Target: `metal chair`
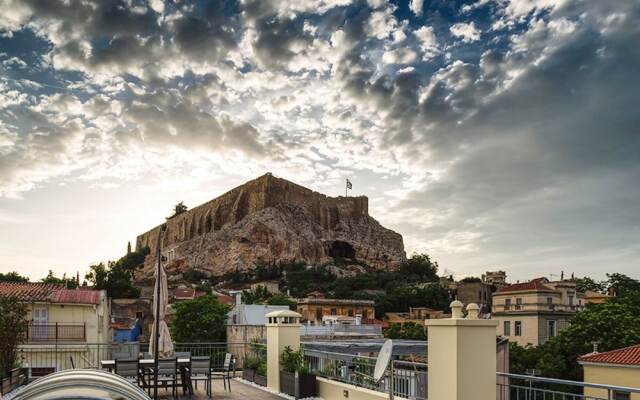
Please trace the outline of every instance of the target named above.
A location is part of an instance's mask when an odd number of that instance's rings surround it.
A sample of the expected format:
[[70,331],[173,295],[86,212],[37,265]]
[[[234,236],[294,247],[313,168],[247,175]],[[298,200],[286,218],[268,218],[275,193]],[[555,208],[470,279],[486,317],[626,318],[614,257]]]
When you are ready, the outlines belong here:
[[139,360],[135,359],[115,359],[115,373],[128,381],[137,385],[140,381],[140,373]]
[[172,387],[172,393],[175,398],[177,394],[178,371],[176,358],[170,358],[166,359],[158,359],[158,378],[155,384],[159,387],[161,383],[166,389],[170,386]]
[[224,361],[223,368],[218,368],[212,367],[212,379],[222,379],[223,381],[224,388],[227,389],[227,381],[228,383],[228,390],[231,391],[231,372],[233,364],[233,357],[231,353],[226,353]]
[[205,390],[208,397],[212,397],[211,384],[212,375],[211,370],[211,358],[208,356],[197,356],[191,358],[190,373],[190,378],[191,382],[195,382],[195,386],[197,390],[197,381],[205,381]]

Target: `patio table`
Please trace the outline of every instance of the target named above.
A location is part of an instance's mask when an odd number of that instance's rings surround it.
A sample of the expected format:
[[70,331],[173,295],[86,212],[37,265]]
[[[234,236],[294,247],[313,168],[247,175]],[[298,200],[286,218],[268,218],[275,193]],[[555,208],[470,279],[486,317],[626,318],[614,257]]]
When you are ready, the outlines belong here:
[[[193,394],[193,389],[191,384],[189,367],[190,365],[190,358],[177,358],[177,365],[180,370],[182,377],[183,389],[188,390],[190,394]],[[102,369],[105,369],[112,373],[115,369],[116,360],[102,360],[101,365]],[[155,359],[140,359],[139,362],[141,368],[149,369],[153,367],[155,363]]]

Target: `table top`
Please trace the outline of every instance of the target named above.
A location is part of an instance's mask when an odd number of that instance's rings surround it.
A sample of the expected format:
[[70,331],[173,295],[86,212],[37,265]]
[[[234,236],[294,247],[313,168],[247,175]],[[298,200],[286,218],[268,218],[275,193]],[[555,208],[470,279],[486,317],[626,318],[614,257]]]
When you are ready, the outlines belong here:
[[[155,361],[154,359],[140,359],[139,361],[141,365],[151,366],[154,365]],[[178,358],[177,360],[177,364],[180,365],[184,365],[189,364],[190,360],[190,358]],[[102,366],[114,366],[116,361],[114,360],[102,360],[101,363]]]

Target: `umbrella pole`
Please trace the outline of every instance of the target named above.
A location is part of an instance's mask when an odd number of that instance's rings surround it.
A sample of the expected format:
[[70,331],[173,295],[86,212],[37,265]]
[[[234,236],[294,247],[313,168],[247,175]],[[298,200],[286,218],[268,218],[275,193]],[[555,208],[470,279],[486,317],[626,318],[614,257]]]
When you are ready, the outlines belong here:
[[157,264],[156,275],[156,301],[155,320],[154,322],[155,326],[154,339],[154,399],[158,400],[158,371],[159,349],[159,335],[160,337],[159,328],[160,302],[160,291],[161,269],[161,240],[164,227],[161,227],[158,236],[156,255]]

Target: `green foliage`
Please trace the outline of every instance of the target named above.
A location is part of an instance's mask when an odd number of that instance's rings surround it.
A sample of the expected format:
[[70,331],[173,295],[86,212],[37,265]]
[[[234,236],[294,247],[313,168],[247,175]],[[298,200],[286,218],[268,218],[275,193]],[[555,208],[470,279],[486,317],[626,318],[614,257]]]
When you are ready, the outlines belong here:
[[404,324],[391,324],[390,327],[385,329],[383,333],[385,338],[394,339],[421,340],[426,340],[427,338],[425,328],[424,326],[421,326],[413,322],[408,322]]
[[185,212],[189,209],[188,208],[182,201],[180,202],[174,206],[173,213],[169,218],[172,218]]
[[132,281],[132,271],[124,268],[117,263],[109,262],[108,268],[102,263],[90,266],[90,271],[85,275],[85,279],[92,283],[96,289],[106,290],[109,297],[116,299],[119,298],[138,298],[140,294],[140,290],[133,286]]
[[8,282],[23,283],[27,283],[29,282],[29,278],[22,276],[18,273],[14,271],[10,272],[4,273],[0,273],[0,282]]
[[589,277],[584,277],[582,278],[578,278],[574,279],[576,286],[576,290],[583,293],[587,291],[602,292],[606,289],[606,282],[598,282]]
[[290,290],[291,295],[295,297],[304,297],[310,292],[316,290],[324,291],[329,289],[329,285],[336,280],[336,276],[331,273],[325,266],[317,266],[308,268],[303,264],[298,263],[290,265],[284,267],[286,287]]
[[4,297],[0,297],[0,370],[3,371],[4,375],[8,376],[16,360],[18,345],[24,342],[28,327],[27,312],[27,305],[18,301],[16,298]]
[[302,374],[305,373],[309,373],[309,370],[306,366],[304,360],[304,353],[302,349],[300,349],[297,351],[293,351],[290,346],[286,346],[280,356],[280,360],[281,370],[292,373],[298,372]]
[[189,269],[183,273],[183,279],[187,281],[188,282],[198,284],[202,282],[204,280],[208,280],[208,276],[202,271],[197,269],[191,268]]
[[483,281],[480,278],[476,277],[466,277],[460,280],[461,283],[478,283]]
[[171,327],[171,331],[172,337],[175,342],[224,342],[226,339],[226,333],[225,326],[227,319],[227,315],[230,309],[228,305],[219,303],[216,296],[210,295],[206,295],[193,300],[185,301],[174,304],[175,317]]
[[195,286],[195,290],[201,292],[211,295],[213,293],[212,289],[209,285],[205,284],[199,284]]
[[266,281],[271,280],[278,279],[282,277],[282,267],[275,265],[265,266],[267,265],[258,265],[254,272],[254,277],[256,281]]
[[61,278],[55,276],[52,270],[49,270],[48,274],[45,278],[41,279],[41,282],[49,284],[58,284],[63,286],[68,289],[74,289],[78,287],[80,283],[76,279],[72,278],[67,278],[65,272]]
[[242,293],[242,300],[244,304],[263,304],[272,296],[270,292],[263,286],[258,286],[252,290],[244,290]]
[[289,309],[295,311],[296,307],[297,307],[297,303],[285,295],[280,293],[278,294],[274,294],[269,298],[267,299],[266,304],[271,305],[285,305],[289,307]]
[[429,282],[436,281],[438,278],[437,274],[438,268],[437,262],[432,262],[427,254],[414,254],[413,256],[402,263],[399,269],[399,274],[401,274],[407,282]]
[[512,371],[521,373],[527,369],[534,368],[541,370],[543,376],[548,377],[581,381],[582,377],[582,369],[577,362],[577,358],[592,351],[593,343],[598,343],[600,351],[607,351],[640,343],[640,282],[621,274],[610,274],[606,283],[607,287],[612,287],[618,291],[619,296],[602,304],[589,305],[584,311],[578,313],[568,328],[544,344],[537,347],[522,347],[512,344],[510,356]]
[[130,251],[121,258],[115,262],[117,266],[126,270],[134,270],[143,266],[146,257],[150,252],[149,246],[145,246],[140,249],[133,252]]
[[438,284],[435,283],[423,286],[414,286],[404,285],[388,290],[385,294],[381,294],[374,297],[376,317],[381,319],[388,312],[401,311],[405,311],[412,307],[426,307],[438,310],[448,311],[450,301],[449,292]]

